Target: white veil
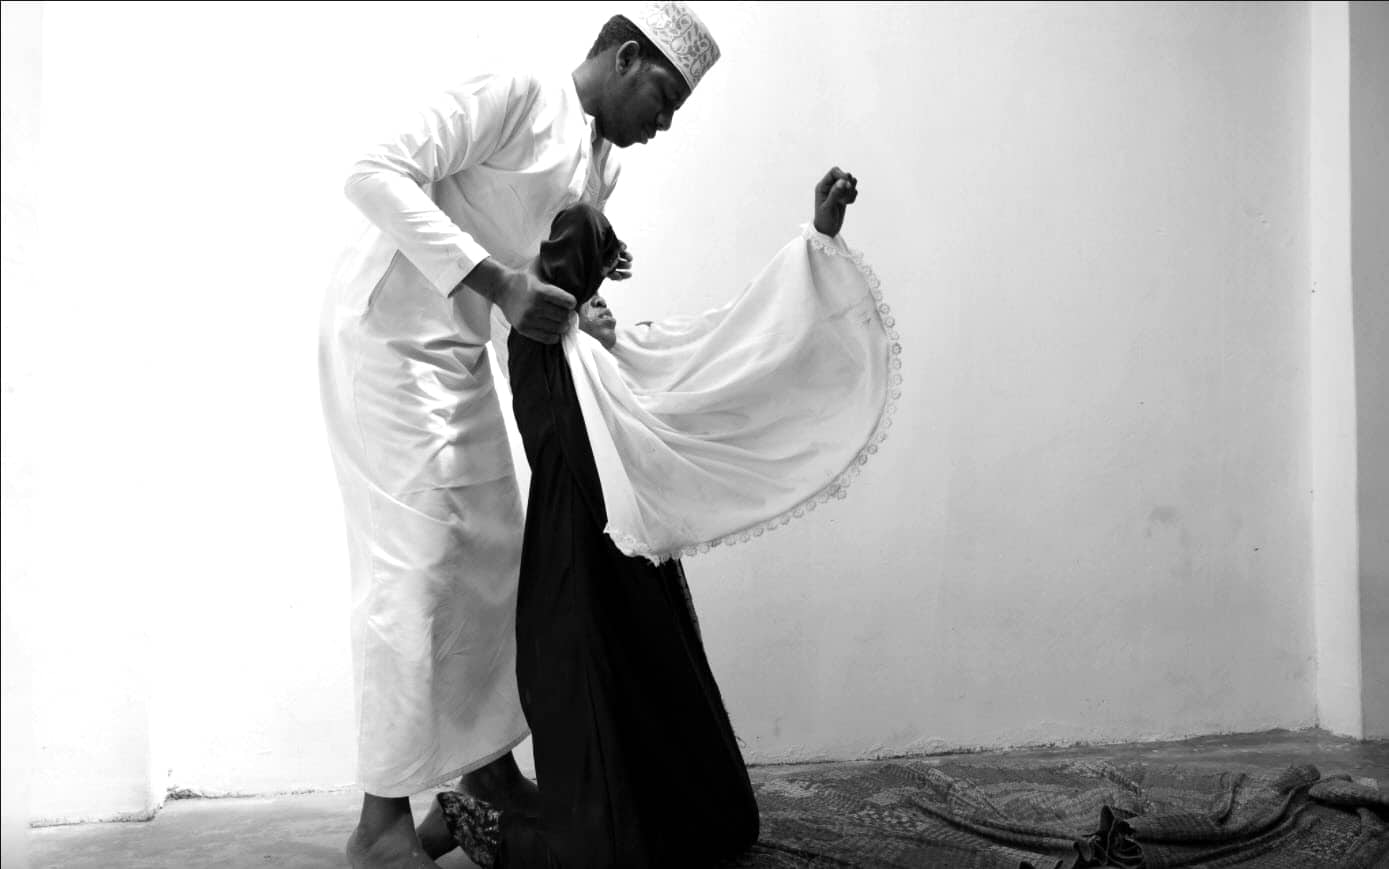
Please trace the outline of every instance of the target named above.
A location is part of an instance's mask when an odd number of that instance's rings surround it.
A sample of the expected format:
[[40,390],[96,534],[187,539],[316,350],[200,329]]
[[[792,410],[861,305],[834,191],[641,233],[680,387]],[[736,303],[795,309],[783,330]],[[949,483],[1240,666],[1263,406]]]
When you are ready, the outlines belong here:
[[656,561],[694,555],[719,545],[746,541],[783,525],[831,499],[839,497],[886,436],[900,391],[900,349],[893,321],[873,273],[840,237],[831,238],[805,227],[734,300],[702,315],[620,328],[613,352],[572,324],[562,341],[584,417],[608,513],[607,532],[623,553]]

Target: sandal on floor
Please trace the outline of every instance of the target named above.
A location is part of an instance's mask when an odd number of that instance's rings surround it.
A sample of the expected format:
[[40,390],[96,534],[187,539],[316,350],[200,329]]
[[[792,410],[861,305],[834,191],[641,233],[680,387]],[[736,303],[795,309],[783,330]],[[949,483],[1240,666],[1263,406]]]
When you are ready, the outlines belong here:
[[500,848],[500,822],[501,812],[485,802],[459,792],[442,792],[437,795],[437,800],[443,811],[450,833],[468,858],[483,869],[489,869],[495,864]]

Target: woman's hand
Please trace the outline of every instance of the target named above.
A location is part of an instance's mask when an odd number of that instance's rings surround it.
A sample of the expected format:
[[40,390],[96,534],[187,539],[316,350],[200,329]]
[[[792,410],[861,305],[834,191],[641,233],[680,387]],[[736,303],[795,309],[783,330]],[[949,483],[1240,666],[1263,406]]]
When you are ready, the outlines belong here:
[[605,277],[609,279],[618,281],[625,280],[631,277],[631,270],[632,258],[625,243],[619,242],[620,246],[620,250],[615,264],[611,266]]
[[847,206],[857,199],[857,182],[854,176],[843,171],[838,167],[833,167],[815,187],[815,201],[814,228],[819,232],[829,236],[838,236],[844,222]]

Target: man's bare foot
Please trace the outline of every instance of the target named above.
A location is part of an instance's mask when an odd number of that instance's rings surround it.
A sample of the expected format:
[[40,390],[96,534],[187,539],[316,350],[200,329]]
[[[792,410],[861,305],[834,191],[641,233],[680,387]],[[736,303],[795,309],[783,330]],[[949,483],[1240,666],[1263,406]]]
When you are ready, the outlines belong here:
[[430,809],[419,825],[416,832],[426,855],[432,859],[436,859],[450,852],[458,846],[448,826],[440,803],[437,799],[432,801]]
[[427,854],[415,832],[408,799],[402,798],[383,798],[366,795],[361,820],[349,839],[346,848],[346,855],[351,869],[440,869]]
[[512,753],[507,753],[491,763],[462,777],[459,787],[460,792],[485,802],[502,811],[511,811],[537,816],[540,811],[540,793],[536,784],[522,775]]
[[425,853],[423,847],[414,836],[377,838],[369,844],[364,843],[360,830],[355,830],[348,840],[346,851],[348,862],[352,869],[439,869],[438,865]]

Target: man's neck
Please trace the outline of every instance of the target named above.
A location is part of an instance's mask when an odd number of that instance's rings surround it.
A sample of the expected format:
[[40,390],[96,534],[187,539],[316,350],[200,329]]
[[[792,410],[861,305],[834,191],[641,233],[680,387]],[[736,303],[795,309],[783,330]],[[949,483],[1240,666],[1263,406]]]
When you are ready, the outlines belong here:
[[603,66],[612,62],[607,56],[610,52],[604,52],[596,57],[587,59],[573,71],[572,78],[583,109],[589,115],[596,116],[603,82]]

